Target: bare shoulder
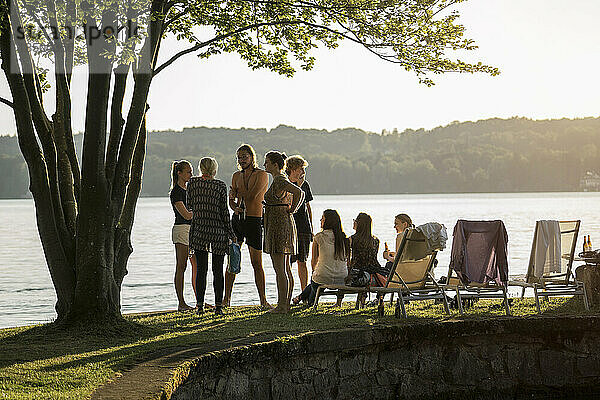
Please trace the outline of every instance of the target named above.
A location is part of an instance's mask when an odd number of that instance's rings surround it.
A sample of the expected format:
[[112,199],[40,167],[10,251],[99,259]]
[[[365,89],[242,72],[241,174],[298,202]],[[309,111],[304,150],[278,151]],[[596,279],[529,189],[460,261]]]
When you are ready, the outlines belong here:
[[264,170],[259,168],[256,168],[255,170],[258,175],[256,176],[261,177],[267,177],[268,173]]
[[237,171],[233,173],[232,178],[232,184],[234,184],[240,181],[241,178],[242,180],[242,171]]

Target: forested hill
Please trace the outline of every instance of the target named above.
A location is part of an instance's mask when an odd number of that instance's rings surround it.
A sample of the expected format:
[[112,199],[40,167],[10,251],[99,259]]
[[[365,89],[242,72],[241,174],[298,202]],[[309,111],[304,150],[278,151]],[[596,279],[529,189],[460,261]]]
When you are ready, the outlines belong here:
[[[207,155],[216,157],[219,163],[218,177],[229,183],[231,175],[235,170],[235,150],[241,143],[251,143],[255,148],[262,166],[264,153],[272,149],[284,151],[289,155],[300,153],[310,162],[307,176],[315,193],[325,194],[467,192],[572,191],[579,189],[579,179],[588,170],[600,171],[599,146],[600,118],[570,119],[535,121],[523,118],[513,118],[454,123],[428,131],[424,129],[378,134],[351,128],[332,131],[299,129],[282,125],[269,131],[262,129],[188,128],[180,132],[152,132],[149,137],[142,192],[146,196],[165,196],[170,187],[170,165],[173,159],[189,159],[196,169],[200,158]],[[16,137],[0,137],[0,164],[4,172],[0,177],[0,198],[27,197],[27,171],[18,149]],[[81,135],[77,135],[76,143],[81,149]]]

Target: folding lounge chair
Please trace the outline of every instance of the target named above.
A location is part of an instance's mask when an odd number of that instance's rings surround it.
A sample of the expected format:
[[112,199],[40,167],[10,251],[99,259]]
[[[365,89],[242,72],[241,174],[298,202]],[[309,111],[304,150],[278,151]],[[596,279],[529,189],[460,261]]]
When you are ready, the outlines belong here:
[[451,260],[445,289],[455,291],[460,314],[464,313],[462,300],[489,298],[503,299],[506,315],[510,315],[510,310],[507,293],[508,270],[507,253],[507,243],[508,239],[503,222],[499,220],[489,221],[474,221],[458,220],[454,229]]
[[[357,287],[342,285],[321,285],[317,290],[313,308],[317,308],[319,298],[324,295],[363,293],[374,293],[380,294],[392,293],[392,303],[395,292],[400,296],[396,304],[395,316],[406,316],[404,300],[418,300],[439,299],[443,300],[446,312],[450,314],[447,298],[443,290],[433,277],[432,272],[437,262],[436,258],[437,250],[428,251],[424,235],[413,228],[405,231],[390,272],[385,287]],[[356,308],[361,307],[357,296]]]
[[[314,302],[313,307],[316,311],[318,304],[319,298],[325,295],[340,295],[353,294],[368,293],[369,291],[368,287],[364,286],[335,285],[333,284],[324,284],[319,286],[316,293]],[[355,309],[359,309],[361,307],[360,296],[357,296],[355,305]]]
[[[542,225],[546,222],[537,221],[535,229],[526,277],[524,281],[514,280],[508,283],[512,286],[518,286],[522,288],[521,298],[528,287],[533,289],[538,314],[541,312],[539,298],[541,297],[547,299],[552,296],[583,296],[584,306],[589,310],[589,305],[584,284],[574,278],[572,266],[580,225],[580,219],[570,221],[557,221],[560,231],[560,252],[557,256],[558,271],[550,271],[549,263],[545,262],[551,249],[547,251],[541,259],[538,253],[547,247],[541,244],[549,242],[543,238],[544,233]],[[542,263],[545,265],[537,265]]]
[[436,258],[438,250],[428,251],[425,236],[415,229],[407,229],[404,233],[390,272],[385,287],[369,287],[370,292],[381,294],[392,293],[392,303],[394,294],[398,294],[395,310],[396,317],[402,316],[407,317],[404,301],[413,301],[437,299],[443,301],[446,313],[450,314],[447,298],[443,289],[435,280],[433,276],[433,270],[437,264]]

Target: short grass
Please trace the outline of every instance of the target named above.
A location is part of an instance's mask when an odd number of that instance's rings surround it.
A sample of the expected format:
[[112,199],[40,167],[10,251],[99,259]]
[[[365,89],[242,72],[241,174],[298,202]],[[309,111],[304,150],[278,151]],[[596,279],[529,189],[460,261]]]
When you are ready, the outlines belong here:
[[[353,303],[347,302],[338,308],[326,303],[320,306],[318,311],[297,307],[288,315],[272,315],[261,311],[256,307],[240,307],[228,309],[223,317],[215,317],[211,312],[199,317],[192,313],[160,313],[140,315],[130,315],[125,317],[130,323],[118,331],[97,327],[80,327],[76,329],[60,330],[50,324],[0,330],[0,399],[79,399],[89,397],[94,390],[121,372],[144,360],[149,354],[162,349],[185,346],[196,346],[213,342],[264,334],[276,334],[279,338],[306,332],[354,327],[414,324],[452,319],[505,318],[498,301],[479,301],[461,317],[455,310],[449,318],[444,314],[442,306],[427,302],[414,302],[407,306],[409,317],[405,319],[393,318],[393,308],[387,303],[385,316],[379,318],[374,307],[354,311]],[[544,304],[544,315],[565,315],[586,314],[579,299],[555,298]],[[512,311],[515,318],[536,315],[533,299],[515,299],[512,305]]]

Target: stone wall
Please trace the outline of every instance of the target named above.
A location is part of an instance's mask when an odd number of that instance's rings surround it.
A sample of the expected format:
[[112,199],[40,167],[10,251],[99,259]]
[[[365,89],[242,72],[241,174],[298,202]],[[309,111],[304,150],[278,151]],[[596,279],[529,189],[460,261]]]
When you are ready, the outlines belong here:
[[174,393],[163,393],[163,398],[182,399],[363,399],[430,399],[482,398],[497,399],[528,398],[597,398],[595,394],[600,394],[600,317],[542,318],[500,319],[480,321],[453,321],[373,328],[360,328],[308,334],[205,355],[181,367],[174,377]]

